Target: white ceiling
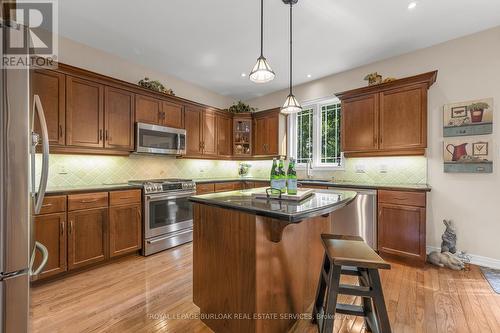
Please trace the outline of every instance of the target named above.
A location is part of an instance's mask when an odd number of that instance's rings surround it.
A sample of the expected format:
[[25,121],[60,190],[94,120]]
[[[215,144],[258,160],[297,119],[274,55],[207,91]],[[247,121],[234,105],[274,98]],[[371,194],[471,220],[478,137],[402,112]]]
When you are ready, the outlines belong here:
[[[259,54],[259,30],[260,0],[254,0],[85,0],[60,0],[59,5],[59,31],[64,36],[120,56],[128,60],[200,85],[220,94],[245,100],[286,88],[288,83],[288,8],[279,0],[265,0],[265,40],[264,53],[278,76],[272,83],[257,85],[242,77],[241,73],[249,73]],[[386,58],[500,25],[500,0],[418,0],[415,10],[408,10],[409,0],[300,0],[294,8],[294,83],[299,84]]]

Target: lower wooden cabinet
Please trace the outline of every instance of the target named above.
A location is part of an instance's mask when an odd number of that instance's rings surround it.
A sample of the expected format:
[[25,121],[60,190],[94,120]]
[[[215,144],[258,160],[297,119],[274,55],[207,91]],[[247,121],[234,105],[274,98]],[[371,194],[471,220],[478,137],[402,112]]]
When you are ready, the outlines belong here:
[[108,255],[107,246],[107,235],[108,213],[108,208],[100,208],[87,210],[68,212],[68,266],[69,270],[79,268],[106,260]]
[[[55,214],[51,214],[36,216],[34,220],[35,230],[35,238],[48,249],[49,255],[47,263],[43,271],[39,276],[40,279],[52,276],[67,271],[66,248],[67,235],[66,232],[66,213],[57,213]],[[42,257],[39,251],[37,251],[34,262],[34,267],[39,267]]]
[[141,208],[141,204],[133,204],[122,206],[110,207],[109,212],[109,253],[110,257],[115,257],[124,254],[137,251],[142,247]]
[[426,220],[425,193],[421,192],[387,191],[378,191],[378,249],[381,255],[386,255],[393,258],[420,265],[424,264],[426,260]]

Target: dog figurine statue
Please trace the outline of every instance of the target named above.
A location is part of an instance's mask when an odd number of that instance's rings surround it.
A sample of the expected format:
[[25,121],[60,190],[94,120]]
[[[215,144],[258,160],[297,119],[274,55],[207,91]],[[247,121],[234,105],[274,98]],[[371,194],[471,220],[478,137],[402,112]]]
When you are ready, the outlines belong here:
[[432,251],[428,256],[428,262],[440,267],[447,267],[453,270],[463,270],[465,266],[464,262],[463,262],[457,257],[453,254],[449,252],[444,252]]

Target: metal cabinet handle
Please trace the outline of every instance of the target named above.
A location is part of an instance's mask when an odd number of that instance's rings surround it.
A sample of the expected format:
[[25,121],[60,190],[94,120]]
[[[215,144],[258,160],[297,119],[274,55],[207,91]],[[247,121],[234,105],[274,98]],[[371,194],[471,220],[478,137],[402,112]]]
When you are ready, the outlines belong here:
[[108,141],[109,141],[109,135],[108,130],[105,130],[105,140]]
[[63,130],[62,125],[59,125],[59,137],[62,138],[63,136]]
[[73,220],[70,220],[69,223],[69,231],[68,229],[69,234],[73,234]]
[[63,219],[60,223],[60,232],[62,237],[64,234],[64,228],[65,230],[64,226],[65,222]]
[[51,203],[46,203],[48,204],[43,204],[42,207],[50,207],[54,205]]
[[99,131],[99,140],[102,141],[103,139],[103,131],[101,128]]
[[81,200],[78,202],[83,203],[93,203],[98,201],[98,199],[93,199],[91,200]]

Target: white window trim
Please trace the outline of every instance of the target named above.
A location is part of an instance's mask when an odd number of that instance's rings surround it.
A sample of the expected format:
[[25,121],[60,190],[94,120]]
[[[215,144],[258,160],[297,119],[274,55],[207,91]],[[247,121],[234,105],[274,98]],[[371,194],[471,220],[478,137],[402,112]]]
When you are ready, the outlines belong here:
[[[325,99],[310,101],[304,104],[303,105],[303,109],[313,108],[313,156],[312,160],[314,169],[323,170],[345,170],[345,160],[342,151],[341,154],[341,161],[340,165],[324,163],[321,163],[321,108],[322,106],[340,102],[339,98],[328,98],[330,99]],[[288,148],[289,146],[291,156],[296,157],[297,153],[297,139],[296,135],[288,135]],[[288,117],[288,133],[297,133],[297,114],[293,114]],[[306,169],[306,163],[297,163],[296,168],[300,170]]]

